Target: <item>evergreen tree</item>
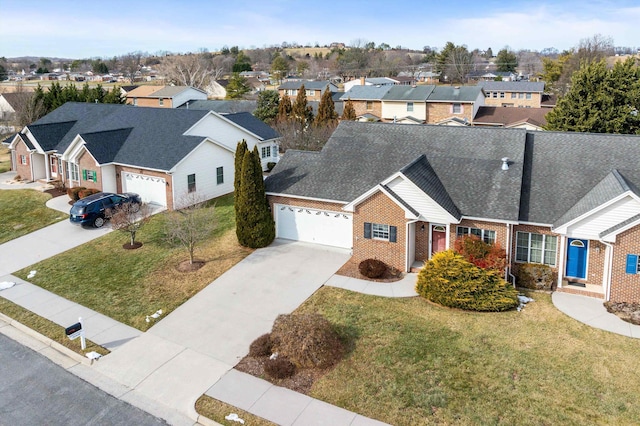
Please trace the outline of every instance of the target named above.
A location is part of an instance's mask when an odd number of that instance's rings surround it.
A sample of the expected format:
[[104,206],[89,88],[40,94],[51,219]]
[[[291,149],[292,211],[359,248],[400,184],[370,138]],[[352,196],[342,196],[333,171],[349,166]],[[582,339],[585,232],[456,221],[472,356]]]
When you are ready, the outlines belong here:
[[270,124],[275,120],[279,112],[280,98],[278,92],[274,90],[266,90],[258,93],[257,100],[257,107],[254,112],[254,116],[267,123]]
[[292,109],[292,105],[289,96],[285,94],[279,102],[278,111],[276,119],[278,123],[283,123],[287,121],[291,118]]
[[335,111],[335,106],[333,101],[331,92],[327,89],[324,93],[319,104],[317,117],[315,117],[314,124],[316,126],[330,125],[331,126],[336,124],[337,119],[337,115]]
[[266,197],[259,154],[256,146],[252,151],[246,151],[243,158],[240,191],[237,201],[236,233],[240,244],[246,247],[255,248],[265,247],[271,243],[275,237],[275,226]]
[[356,120],[356,113],[351,100],[352,99],[348,98],[346,104],[345,102],[343,113],[341,119],[343,120],[347,120],[352,121]]
[[556,107],[546,115],[547,124],[545,128],[549,130],[603,133],[634,134],[640,134],[640,69],[633,58],[629,58],[626,62],[617,62],[611,70],[607,69],[605,60],[585,64],[573,75],[570,88],[566,95],[559,100]]
[[234,72],[232,76],[229,80],[228,84],[226,88],[227,95],[226,96],[227,99],[239,99],[243,97],[246,93],[250,92],[251,88],[249,87],[247,79],[243,76],[241,76],[238,72]]
[[312,109],[307,104],[306,90],[304,85],[301,85],[297,95],[295,101],[292,106],[291,115],[296,122],[298,123],[302,130],[306,129],[308,124],[313,121],[313,116]]
[[496,57],[497,71],[504,72],[515,72],[515,70],[518,65],[516,54],[510,51],[506,47],[498,52]]
[[[235,154],[234,182],[234,196],[235,200],[238,200],[240,190],[240,186],[242,174],[242,167],[245,151],[246,153],[248,149],[246,141],[243,139],[242,141],[238,142]],[[237,214],[238,203],[235,204]]]
[[282,80],[286,75],[289,69],[289,65],[286,59],[282,57],[279,53],[276,53],[271,63],[271,72],[278,82],[282,81]]

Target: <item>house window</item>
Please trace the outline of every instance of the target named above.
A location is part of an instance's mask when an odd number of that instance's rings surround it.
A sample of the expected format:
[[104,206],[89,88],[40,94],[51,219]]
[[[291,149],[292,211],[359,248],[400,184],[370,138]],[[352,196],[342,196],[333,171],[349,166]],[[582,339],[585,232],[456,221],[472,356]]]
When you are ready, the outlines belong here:
[[25,155],[20,155],[20,164],[23,165],[27,165],[27,156]]
[[287,91],[287,95],[292,96],[296,96],[297,94],[297,90],[295,89],[288,89]]
[[497,98],[498,96],[498,92],[492,92],[491,95],[492,93],[492,98]]
[[163,98],[159,98],[159,106],[164,106],[164,100]]
[[191,174],[187,176],[188,192],[189,193],[191,193],[195,191],[196,189],[196,176],[195,174]]
[[278,156],[278,146],[276,145],[274,145],[272,149],[272,154],[273,158],[277,158]]
[[452,107],[452,111],[454,114],[458,114],[462,113],[462,105],[459,103],[454,103]]
[[634,254],[627,254],[626,265],[625,273],[629,274],[639,274],[640,272],[640,255]]
[[71,179],[69,180],[78,181],[79,179],[79,170],[78,165],[70,162],[67,168],[69,175],[67,176]]
[[557,237],[548,235],[522,232],[517,232],[516,245],[516,262],[539,263],[555,267],[556,259]]
[[369,111],[373,110],[373,102],[371,101],[366,101],[366,110]]
[[516,99],[517,97],[517,93],[513,92],[511,94],[511,99]]
[[518,97],[519,99],[523,99],[524,97],[524,93],[518,93]]
[[271,157],[271,146],[266,146],[261,148],[261,158],[266,158]]
[[532,93],[526,93],[526,99],[532,99]]
[[485,242],[489,244],[494,244],[496,240],[496,235],[495,231],[481,229],[477,228],[457,226],[456,233],[457,238],[458,238],[470,235],[475,235]]
[[306,96],[315,96],[315,90],[306,90]]
[[413,112],[414,108],[414,103],[412,102],[408,102],[407,105],[407,112]]
[[500,92],[500,98],[505,98],[505,93],[504,92]]
[[97,182],[97,173],[96,171],[83,169],[82,174],[83,172],[83,180],[88,181]]
[[224,178],[223,167],[217,167],[216,172],[217,184],[223,184],[224,182]]
[[397,240],[397,227],[390,225],[364,222],[364,239],[372,239],[383,240],[395,243]]

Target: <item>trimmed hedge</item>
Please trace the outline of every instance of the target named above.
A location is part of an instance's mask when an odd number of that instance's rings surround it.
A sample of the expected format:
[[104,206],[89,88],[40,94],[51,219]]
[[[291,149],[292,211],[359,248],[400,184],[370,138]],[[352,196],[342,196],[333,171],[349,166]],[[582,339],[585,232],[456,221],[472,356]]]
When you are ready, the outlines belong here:
[[433,302],[444,306],[466,310],[475,311],[498,312],[513,309],[518,306],[517,291],[506,282],[498,272],[480,268],[469,262],[462,256],[451,250],[436,253],[419,273],[416,290],[420,295]]
[[79,200],[80,196],[79,192],[87,189],[84,187],[75,187],[71,188],[67,188],[67,194],[74,202]]
[[528,263],[518,265],[516,276],[518,286],[531,289],[544,290],[551,290],[554,288],[555,280],[555,275],[552,270],[548,265]]

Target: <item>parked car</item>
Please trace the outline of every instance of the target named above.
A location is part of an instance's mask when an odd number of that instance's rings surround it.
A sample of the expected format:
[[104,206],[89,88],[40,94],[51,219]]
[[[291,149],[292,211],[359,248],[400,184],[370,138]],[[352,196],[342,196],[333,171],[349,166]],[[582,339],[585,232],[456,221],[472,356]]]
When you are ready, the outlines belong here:
[[116,194],[114,193],[100,192],[86,197],[74,203],[70,211],[70,222],[87,227],[92,227],[99,228],[103,226],[106,220],[106,210],[114,208],[125,203],[133,203],[138,206],[142,203],[140,195],[133,193]]

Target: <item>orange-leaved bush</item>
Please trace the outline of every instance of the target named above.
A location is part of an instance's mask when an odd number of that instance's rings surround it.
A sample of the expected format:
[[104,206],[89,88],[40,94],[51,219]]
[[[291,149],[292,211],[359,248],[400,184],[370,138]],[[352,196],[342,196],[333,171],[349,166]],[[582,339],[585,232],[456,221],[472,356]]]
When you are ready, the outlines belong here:
[[471,235],[456,239],[454,243],[454,251],[463,256],[466,260],[483,269],[499,271],[503,271],[506,266],[506,252],[497,242],[492,244],[485,242],[475,235]]

